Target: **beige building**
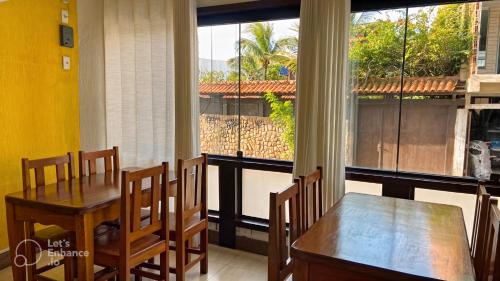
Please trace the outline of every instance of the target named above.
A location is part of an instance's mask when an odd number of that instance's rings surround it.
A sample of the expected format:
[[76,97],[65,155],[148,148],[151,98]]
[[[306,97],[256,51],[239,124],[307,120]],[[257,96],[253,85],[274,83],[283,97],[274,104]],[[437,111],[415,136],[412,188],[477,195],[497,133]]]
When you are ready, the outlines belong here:
[[478,20],[479,28],[479,33],[477,45],[477,58],[476,69],[473,69],[467,88],[468,92],[500,92],[500,1],[492,1],[482,2],[479,7],[480,11]]

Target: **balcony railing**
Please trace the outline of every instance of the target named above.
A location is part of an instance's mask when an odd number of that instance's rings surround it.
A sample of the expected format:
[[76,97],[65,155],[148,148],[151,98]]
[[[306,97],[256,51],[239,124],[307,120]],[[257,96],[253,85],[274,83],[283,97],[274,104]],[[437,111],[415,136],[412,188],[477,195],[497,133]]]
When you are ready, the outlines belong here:
[[[248,216],[243,213],[243,188],[252,188],[252,186],[243,186],[243,170],[250,170],[272,172],[287,173],[291,174],[293,170],[293,162],[276,160],[248,158],[243,156],[241,152],[236,156],[209,155],[209,165],[218,167],[218,191],[219,211],[210,211],[211,221],[219,224],[219,242],[221,246],[234,248],[236,239],[236,227],[267,232],[268,228],[268,219],[260,217]],[[457,177],[404,172],[387,171],[362,168],[346,167],[346,180],[378,184],[382,186],[382,196],[387,196],[415,200],[415,189],[431,190],[464,194],[469,194],[468,201],[474,200],[478,179],[467,177]],[[500,182],[485,182],[488,190],[493,196],[500,196]],[[258,208],[262,208],[262,202],[270,196],[268,191],[257,198],[252,198]],[[472,209],[474,205],[472,201],[465,204]],[[453,202],[454,196],[448,197],[446,202]],[[473,213],[473,209],[467,211]]]

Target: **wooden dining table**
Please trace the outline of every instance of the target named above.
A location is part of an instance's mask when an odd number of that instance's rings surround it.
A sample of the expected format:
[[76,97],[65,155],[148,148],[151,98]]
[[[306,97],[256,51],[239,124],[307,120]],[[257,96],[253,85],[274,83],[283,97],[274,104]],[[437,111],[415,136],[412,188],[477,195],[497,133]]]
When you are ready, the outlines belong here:
[[[75,242],[74,249],[75,253],[88,253],[77,257],[77,273],[79,281],[85,281],[94,280],[94,229],[104,222],[119,219],[120,215],[121,181],[121,172],[110,172],[102,174],[98,174],[48,185],[24,192],[22,191],[5,195],[8,232],[11,262],[14,281],[26,281],[26,267],[15,266],[16,249],[26,238],[25,223],[39,223],[45,225],[57,225],[67,230],[75,232]],[[169,172],[169,197],[175,196],[176,177],[174,172]],[[144,183],[143,192],[149,192],[148,184]],[[134,170],[137,168],[128,168],[122,170]]]
[[330,209],[325,213],[323,217],[291,246],[291,255],[293,262],[293,281],[360,280],[442,280],[464,281],[475,280],[463,215],[460,207],[353,193],[348,193]]

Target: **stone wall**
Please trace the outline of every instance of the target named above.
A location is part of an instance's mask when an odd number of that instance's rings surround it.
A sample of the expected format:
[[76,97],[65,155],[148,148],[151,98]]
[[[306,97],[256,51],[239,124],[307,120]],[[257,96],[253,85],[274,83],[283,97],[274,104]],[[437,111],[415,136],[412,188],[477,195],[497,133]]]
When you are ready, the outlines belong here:
[[[291,160],[291,154],[288,147],[282,138],[283,128],[279,127],[269,117],[245,116],[241,116],[241,149],[245,157]],[[238,116],[234,115],[211,115],[205,114],[200,116],[200,129],[201,151],[212,154],[229,155],[235,155],[238,150],[238,135],[239,131],[238,120]]]

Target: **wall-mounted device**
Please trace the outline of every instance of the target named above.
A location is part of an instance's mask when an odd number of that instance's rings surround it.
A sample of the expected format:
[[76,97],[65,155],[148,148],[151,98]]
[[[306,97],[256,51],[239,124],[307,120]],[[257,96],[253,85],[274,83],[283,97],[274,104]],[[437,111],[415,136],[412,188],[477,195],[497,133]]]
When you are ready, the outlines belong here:
[[73,30],[72,27],[64,25],[60,25],[60,45],[64,47],[73,48],[74,46]]
[[69,24],[69,14],[68,10],[63,10],[65,9],[61,10],[61,22],[64,24]]
[[63,56],[63,69],[66,70],[70,70],[70,57],[66,56]]

